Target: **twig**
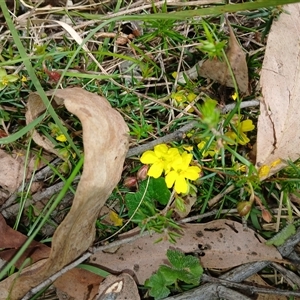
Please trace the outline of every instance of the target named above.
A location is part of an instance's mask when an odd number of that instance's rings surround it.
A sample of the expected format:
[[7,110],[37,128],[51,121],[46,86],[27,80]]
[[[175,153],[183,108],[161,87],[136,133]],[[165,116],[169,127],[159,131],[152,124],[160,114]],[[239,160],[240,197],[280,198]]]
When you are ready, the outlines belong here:
[[[182,219],[177,223],[188,223],[202,219],[208,217],[216,215],[218,212],[218,210],[212,210],[212,211],[194,216]],[[220,214],[235,214],[237,213],[237,209],[233,209],[227,210],[229,209],[224,209],[222,210],[221,210]]]
[[[255,99],[254,100],[244,101],[240,103],[240,107],[241,109],[244,108],[259,106],[260,105],[260,101]],[[233,110],[236,105],[236,103],[226,104],[221,110],[221,113],[224,114],[228,113],[229,111]]]
[[159,144],[172,142],[173,141],[179,140],[183,138],[185,133],[191,130],[195,127],[197,126],[198,122],[196,121],[191,121],[191,122],[185,125],[178,130],[172,133],[166,135],[150,142],[146,144],[130,149],[129,150],[126,156],[127,158],[133,156],[138,155],[150,149]]
[[247,291],[251,293],[252,294],[256,293],[265,294],[272,294],[277,295],[294,296],[299,297],[300,295],[300,291],[283,290],[279,289],[271,288],[263,288],[250,285],[233,282],[226,280],[209,276],[205,274],[203,274],[201,278],[203,282],[221,284],[227,287],[234,288]]
[[230,186],[224,191],[220,193],[211,199],[209,200],[208,205],[209,207],[213,206],[227,194],[234,190],[235,186],[233,185]]
[[292,271],[285,268],[281,265],[277,263],[273,262],[269,265],[272,266],[275,270],[279,271],[284,278],[293,289],[296,284],[299,288],[300,286],[300,280],[299,276]]

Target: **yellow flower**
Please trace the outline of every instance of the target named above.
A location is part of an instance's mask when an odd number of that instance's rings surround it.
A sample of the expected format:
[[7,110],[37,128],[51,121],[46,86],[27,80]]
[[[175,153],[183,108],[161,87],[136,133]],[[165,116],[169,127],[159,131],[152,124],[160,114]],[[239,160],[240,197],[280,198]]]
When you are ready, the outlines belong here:
[[268,165],[264,165],[259,169],[258,174],[260,179],[264,178],[268,176],[270,172],[270,167]]
[[[209,148],[204,151],[202,151],[202,157],[212,156],[211,157],[215,156],[219,151],[217,147],[217,145],[215,141],[213,141],[210,146]],[[203,140],[197,145],[197,146],[199,150],[201,150],[205,148],[207,143],[209,139],[207,138]]]
[[187,151],[187,152],[191,152],[193,150],[193,146],[189,145],[183,145],[183,149]]
[[176,157],[180,156],[179,152],[177,148],[170,148],[165,144],[161,144],[154,147],[154,151],[151,150],[144,152],[140,159],[140,161],[144,164],[151,164],[151,166],[148,171],[147,174],[152,177],[157,178],[161,176],[163,172],[167,173],[170,171],[172,162]]
[[191,180],[195,180],[199,178],[201,169],[197,166],[189,166],[190,163],[192,159],[192,154],[188,154],[185,150],[180,157],[178,157],[173,161],[172,166],[172,171],[168,172],[165,178],[166,183],[168,188],[171,188],[174,184],[174,188],[176,192],[176,193],[180,194],[181,193],[187,193],[189,189],[189,185],[188,184],[187,179]]
[[27,82],[27,78],[23,75],[21,79],[22,82]]
[[252,120],[247,119],[239,123],[237,122],[235,122],[234,126],[235,126],[237,133],[233,131],[229,131],[225,133],[226,136],[232,140],[232,142],[228,142],[228,144],[232,145],[236,143],[243,145],[246,145],[250,141],[246,134],[244,133],[246,132],[254,130],[255,126],[253,125]]
[[67,140],[66,136],[63,134],[61,134],[57,136],[56,139],[58,141],[62,142],[66,142]]
[[113,211],[110,211],[109,216],[110,220],[113,222],[114,226],[122,226],[123,224],[123,219],[118,216],[118,214]]
[[238,94],[236,92],[231,96],[234,101],[238,98]]
[[186,93],[185,90],[180,90],[176,92],[171,94],[172,99],[176,101],[178,103],[186,102],[187,100],[187,98],[185,94]]

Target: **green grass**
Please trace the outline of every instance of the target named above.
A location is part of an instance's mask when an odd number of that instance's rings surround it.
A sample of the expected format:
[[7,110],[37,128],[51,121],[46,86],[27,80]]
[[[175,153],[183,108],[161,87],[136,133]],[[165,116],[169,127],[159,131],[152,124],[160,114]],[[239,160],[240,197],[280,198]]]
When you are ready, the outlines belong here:
[[[281,213],[291,221],[295,217],[287,195],[294,194],[299,197],[300,162],[290,163],[289,167],[265,181],[260,181],[251,156],[251,150],[255,142],[256,130],[248,132],[249,142],[245,145],[238,144],[221,147],[221,143],[229,142],[226,132],[232,131],[239,135],[235,122],[236,114],[241,118],[238,122],[249,119],[255,124],[259,113],[257,107],[240,109],[241,102],[258,96],[257,84],[264,54],[266,38],[272,22],[282,10],[278,6],[287,1],[269,0],[230,5],[210,6],[193,10],[183,6],[172,9],[165,6],[146,11],[145,15],[130,15],[111,17],[83,11],[70,10],[68,14],[76,25],[94,19],[94,24],[76,30],[81,33],[85,30],[82,44],[77,44],[62,28],[48,29],[41,35],[38,27],[17,30],[4,2],[0,3],[9,31],[1,34],[5,37],[0,55],[0,68],[5,68],[9,74],[16,72],[21,80],[8,84],[0,93],[0,133],[8,129],[9,135],[0,138],[0,145],[9,153],[19,149],[26,149],[28,155],[33,154],[52,168],[52,176],[43,179],[43,187],[49,187],[61,181],[65,182],[63,189],[53,196],[38,218],[34,213],[36,207],[32,204],[26,209],[26,203],[32,196],[30,189],[34,174],[29,181],[24,173],[23,189],[18,198],[20,209],[14,220],[16,228],[21,228],[29,237],[16,256],[0,272],[0,278],[4,278],[31,241],[44,238],[41,228],[46,223],[52,223],[51,215],[69,191],[75,192],[71,182],[80,171],[83,161],[82,127],[78,119],[63,108],[54,109],[46,94],[48,90],[64,87],[78,86],[105,97],[122,115],[129,127],[131,147],[141,145],[175,131],[191,121],[199,121],[193,131],[187,134],[181,139],[168,144],[182,153],[187,146],[192,146],[193,164],[201,167],[201,177],[195,181],[191,181],[190,194],[197,198],[190,216],[198,216],[202,222],[201,214],[216,209],[216,215],[204,221],[226,217],[223,211],[237,208],[238,204],[259,198],[263,207],[271,211],[278,208],[280,196],[283,195],[283,204],[286,210]],[[252,94],[236,101],[236,107],[226,115],[215,113],[215,106],[209,103],[208,99],[233,102],[231,97],[238,87],[221,90],[219,85],[200,78],[182,85],[177,83],[173,73],[187,69],[216,52],[204,52],[197,49],[200,42],[208,40],[211,44],[226,43],[228,38],[223,29],[225,12],[232,13],[229,18],[241,44],[248,54],[247,61],[252,89]],[[151,229],[160,232],[167,231],[172,241],[176,242],[176,223],[170,209],[165,210],[166,204],[156,200],[150,204],[151,195],[145,194],[149,205],[139,210],[136,219],[128,207],[128,194],[146,192],[141,179],[133,186],[123,186],[126,177],[135,177],[142,166],[139,155],[126,160],[121,181],[107,201],[107,206],[123,220],[124,227],[120,227],[103,215],[96,223],[98,242],[108,239],[112,241],[115,233],[128,231],[138,225],[144,230]],[[96,39],[95,34],[102,30],[106,32],[117,32],[121,26],[120,21],[138,21],[143,31],[125,45],[119,45],[116,50],[116,38]],[[51,159],[31,139],[31,132],[34,128],[49,138],[58,149],[65,154],[65,161],[52,166]],[[266,228],[258,203],[242,217],[237,213],[233,218],[240,221],[247,219],[249,227],[255,228],[259,234],[268,238],[274,233]],[[37,91],[48,110],[28,125],[25,124],[26,102],[31,91]],[[187,98],[193,93],[198,97],[193,105],[194,111],[184,109],[190,103],[186,100],[178,104],[174,98],[179,95]],[[43,67],[43,62],[50,70],[57,70],[62,75],[58,81],[50,80]],[[114,6],[108,7],[111,13],[120,12],[126,5],[120,0]],[[231,192],[226,192],[214,206],[210,207],[210,200],[232,187]],[[222,48],[214,59],[227,59]],[[67,139],[64,143],[56,140],[58,134],[63,134]],[[219,144],[219,151],[209,156],[204,155],[208,151],[214,151]],[[141,217],[149,211],[149,222],[144,222]],[[124,70],[118,67],[124,60],[128,67]],[[201,141],[205,141],[205,148],[196,147]],[[89,45],[90,53],[84,49],[83,44]],[[283,217],[280,221],[281,228],[286,222]],[[205,16],[205,22],[198,21],[200,16]],[[63,9],[56,16],[67,14]],[[178,206],[185,207],[178,197]],[[28,221],[22,225],[24,215]],[[276,222],[275,214],[272,223]],[[132,76],[135,71],[139,75]]]

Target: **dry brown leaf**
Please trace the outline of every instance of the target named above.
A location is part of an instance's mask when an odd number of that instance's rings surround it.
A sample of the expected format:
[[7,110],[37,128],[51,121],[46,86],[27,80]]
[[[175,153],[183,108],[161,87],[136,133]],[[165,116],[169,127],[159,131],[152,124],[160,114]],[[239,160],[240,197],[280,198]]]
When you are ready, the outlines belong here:
[[67,295],[70,299],[77,300],[92,300],[97,295],[100,283],[105,279],[93,273],[83,269],[78,268],[74,268],[61,276],[54,282],[54,286],[56,287],[58,295],[63,295],[63,297],[59,297],[60,300],[65,300]]
[[260,108],[261,112],[258,121],[257,146],[257,157],[256,164],[258,168],[264,166],[270,167],[270,173],[261,177],[265,178],[275,173],[286,165],[286,160],[295,160],[299,158],[300,124],[299,112],[300,100],[300,50],[299,46],[300,42],[300,4],[298,3],[284,6],[284,12],[280,15],[279,20],[274,21],[269,35],[261,75],[260,83],[262,90],[262,96]]
[[125,273],[124,273],[117,276],[111,275],[107,277],[103,283],[101,283],[96,300],[109,299],[117,299],[124,300],[128,299],[133,300],[139,300],[140,298],[138,291],[137,286],[134,280],[129,274]]
[[[193,80],[197,78],[198,76],[211,79],[216,81],[225,86],[234,87],[234,84],[226,62],[216,59],[210,60],[201,61],[196,65],[192,68],[185,72],[181,72],[178,76],[178,82],[185,84],[185,76]],[[249,93],[248,69],[246,60],[246,56],[244,52],[241,48],[228,21],[227,23],[229,30],[229,42],[228,47],[226,51],[226,55],[230,64],[236,80],[239,90],[246,95]]]
[[113,254],[100,251],[91,257],[91,261],[99,266],[112,272],[121,272],[124,270],[129,270],[135,274],[138,281],[141,284],[155,272],[159,266],[167,261],[166,252],[171,247],[175,247],[186,253],[200,253],[201,264],[205,268],[216,268],[220,269],[229,268],[249,262],[266,260],[277,261],[283,259],[275,247],[271,247],[264,244],[265,240],[250,229],[245,231],[241,223],[228,220],[217,220],[204,224],[186,224],[183,228],[183,236],[177,240],[175,245],[167,241],[156,243],[154,242],[163,236],[155,233],[152,237],[147,236],[123,245]]
[[[35,265],[25,270],[14,282],[15,276],[11,276],[0,283],[0,299],[7,297],[10,287],[13,283],[13,289],[10,295],[11,300],[20,298],[33,287],[61,269],[86,251],[93,241],[95,233],[95,221],[101,208],[112,191],[120,179],[126,154],[128,150],[128,128],[125,122],[121,116],[116,110],[112,109],[108,101],[104,98],[79,88],[69,88],[56,91],[54,101],[58,104],[64,104],[69,111],[78,116],[83,126],[83,137],[85,161],[82,176],[77,188],[73,204],[70,211],[64,220],[57,229],[52,239],[52,246],[49,259],[42,266],[36,267]],[[29,102],[33,100],[40,107],[38,102],[39,96],[35,94],[29,98]]]
[[184,204],[184,211],[179,210],[176,206],[174,201],[171,207],[173,210],[175,217],[176,220],[180,220],[184,218],[190,214],[192,207],[195,203],[197,201],[197,197],[195,196],[188,195],[183,198]]
[[[2,187],[3,197],[0,194],[0,206],[10,195],[10,194],[17,190],[21,183],[23,179],[24,175],[25,155],[26,153],[20,149],[19,153],[8,154],[4,150],[0,149],[0,164],[1,168],[0,177],[0,186]],[[35,157],[30,156],[29,158],[25,176],[28,178],[31,176],[34,165]]]
[[11,193],[15,191],[19,186],[22,180],[23,176],[24,168],[24,164],[21,162],[15,159],[10,155],[5,152],[4,150],[0,149],[0,163],[1,167],[0,178],[0,186],[6,190]]
[[[1,248],[0,254],[0,258],[7,262],[12,259],[19,249],[24,243],[28,237],[17,231],[13,229],[6,224],[5,220],[0,213],[0,250]],[[50,252],[50,248],[43,244],[33,241],[15,265],[19,269],[26,258],[30,258],[33,262],[35,262],[48,257]]]

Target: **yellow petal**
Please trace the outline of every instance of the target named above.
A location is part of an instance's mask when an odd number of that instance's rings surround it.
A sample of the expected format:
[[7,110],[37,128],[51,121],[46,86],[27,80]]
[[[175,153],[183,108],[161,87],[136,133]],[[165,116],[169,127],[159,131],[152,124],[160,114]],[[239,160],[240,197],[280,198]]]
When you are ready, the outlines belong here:
[[57,135],[56,140],[57,140],[61,142],[66,142],[67,140],[67,139],[64,134],[62,134],[58,136]]
[[160,144],[154,147],[154,152],[157,157],[162,157],[166,156],[167,153],[169,148],[168,147],[166,144]]
[[240,129],[242,132],[246,132],[251,131],[255,129],[255,127],[252,122],[253,121],[248,119],[243,121],[242,121],[240,125],[241,126]]
[[159,178],[161,175],[163,171],[163,168],[162,163],[158,162],[159,163],[154,163],[150,168],[147,174],[149,176],[155,178]]
[[187,193],[188,191],[188,185],[184,177],[182,176],[178,176],[175,182],[175,186],[174,186],[176,193],[180,194],[181,193]]
[[118,216],[118,214],[113,211],[110,211],[109,216],[110,220],[113,222],[114,226],[122,226],[123,224],[123,219]]
[[234,101],[236,100],[238,96],[236,92],[231,96]]
[[238,143],[242,145],[247,145],[245,144],[249,143],[250,140],[249,139],[246,135],[245,133],[241,132],[238,138]]
[[273,168],[282,163],[282,160],[280,159],[276,159],[278,160],[273,161],[271,165],[271,168]]
[[236,144],[235,142],[237,138],[237,137],[236,133],[232,131],[229,131],[225,133],[225,137],[226,136],[232,141],[227,141],[227,144],[232,145]]
[[140,159],[140,161],[144,164],[151,164],[155,163],[158,159],[154,152],[150,150],[145,152],[144,152]]
[[200,176],[201,169],[197,166],[191,166],[189,167],[188,167],[186,171],[185,171],[183,175],[184,175],[184,177],[191,180],[195,180],[199,178]]
[[259,178],[263,178],[267,177],[270,171],[270,167],[266,165],[263,165],[259,170],[258,175],[259,173]]
[[174,171],[171,171],[166,175],[165,180],[166,184],[168,188],[171,188],[173,185],[178,175],[178,173]]

